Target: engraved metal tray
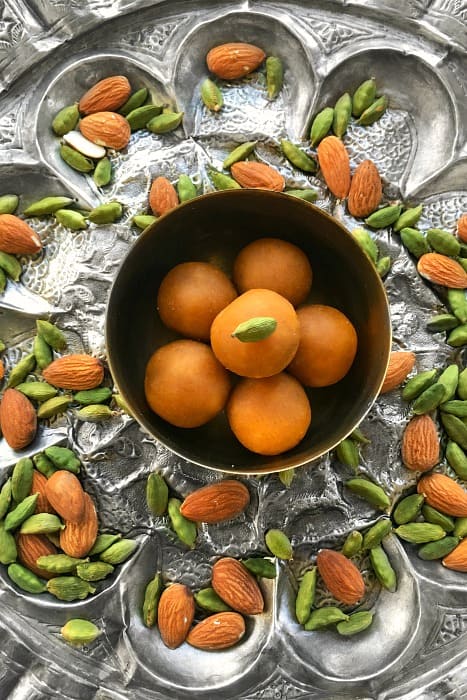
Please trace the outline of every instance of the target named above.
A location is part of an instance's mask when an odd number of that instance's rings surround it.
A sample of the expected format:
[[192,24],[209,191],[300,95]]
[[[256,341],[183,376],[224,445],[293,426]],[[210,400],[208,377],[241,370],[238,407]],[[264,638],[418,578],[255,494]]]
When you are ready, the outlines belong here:
[[[44,254],[26,263],[22,279],[0,298],[0,336],[7,341],[6,364],[11,367],[31,346],[36,318],[51,314],[67,335],[71,350],[82,350],[105,357],[103,330],[106,299],[118,265],[138,234],[130,218],[145,208],[149,183],[158,174],[175,180],[182,171],[194,176],[205,192],[211,188],[206,165],[220,166],[225,155],[237,142],[258,138],[258,158],[279,167],[290,187],[316,186],[320,192],[319,204],[353,228],[357,224],[325,191],[320,180],[295,171],[279,156],[278,140],[286,136],[298,142],[305,135],[311,115],[372,74],[390,99],[390,110],[370,129],[351,127],[345,139],[354,166],[367,156],[376,162],[385,180],[385,198],[425,204],[422,225],[453,229],[458,215],[467,209],[467,5],[461,0],[328,0],[301,2],[246,0],[240,2],[112,0],[5,0],[0,6],[0,191],[22,194],[21,206],[46,194],[72,193],[84,206],[115,198],[125,204],[125,215],[119,223],[72,233],[49,219],[32,221],[45,242]],[[144,498],[145,477],[157,466],[180,497],[220,476],[179,459],[143,433],[129,416],[117,416],[105,424],[77,423],[71,415],[43,427],[31,451],[68,440],[85,464],[85,486],[97,502],[102,527],[118,530],[141,541],[140,549],[91,600],[61,605],[45,594],[38,597],[18,594],[0,566],[0,697],[17,700],[43,698],[149,699],[164,698],[396,698],[429,700],[467,697],[467,589],[465,576],[414,556],[411,547],[392,539],[387,547],[400,581],[395,595],[381,590],[368,573],[369,603],[376,612],[373,626],[362,635],[345,640],[332,631],[305,634],[293,618],[293,599],[298,573],[320,546],[340,546],[349,530],[372,524],[379,515],[359,499],[343,492],[342,483],[351,473],[331,455],[299,470],[290,489],[285,489],[275,475],[247,479],[253,500],[246,514],[232,523],[200,527],[197,549],[187,552],[174,538],[165,520],[149,517]],[[211,564],[221,553],[241,557],[264,552],[263,533],[270,527],[280,527],[290,535],[296,552],[293,564],[278,566],[278,578],[264,586],[267,612],[248,620],[248,635],[240,645],[220,653],[203,653],[185,645],[173,652],[162,646],[158,633],[143,626],[139,614],[144,586],[157,568],[168,578],[199,589],[209,581]],[[98,191],[89,178],[76,174],[60,162],[50,128],[51,116],[103,76],[120,72],[133,82],[185,111],[184,129],[161,137],[143,131],[133,135],[127,151],[114,158],[115,178],[108,191]],[[398,237],[384,230],[377,233],[379,249],[394,260],[386,284],[391,305],[395,348],[415,351],[419,370],[463,360],[459,352],[448,347],[440,334],[430,335],[425,330],[426,319],[443,304],[417,274]],[[226,108],[215,117],[202,108],[197,94],[206,72],[204,58],[211,45],[233,40],[250,41],[285,60],[285,89],[274,103],[267,102],[262,72],[224,88]],[[361,470],[383,486],[394,499],[414,481],[400,461],[400,437],[409,412],[396,391],[379,398],[362,427],[373,440],[362,452]],[[58,631],[68,618],[81,616],[94,620],[104,633],[91,647],[79,650],[66,646]],[[0,481],[4,480],[16,457],[1,441],[0,446]]]

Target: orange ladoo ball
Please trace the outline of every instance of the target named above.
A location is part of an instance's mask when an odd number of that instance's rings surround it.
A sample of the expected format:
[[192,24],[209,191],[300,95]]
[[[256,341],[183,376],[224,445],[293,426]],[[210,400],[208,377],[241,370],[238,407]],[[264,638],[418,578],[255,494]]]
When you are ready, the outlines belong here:
[[[271,376],[283,370],[294,357],[299,341],[299,322],[294,307],[284,298],[272,290],[254,289],[246,292],[237,298],[217,315],[211,327],[211,343],[213,351],[219,361],[228,369],[242,376],[258,378]],[[270,317],[276,319],[277,325],[273,333],[266,338],[255,342],[243,342],[232,335],[239,324],[256,317]]]
[[158,292],[157,305],[162,322],[168,327],[183,335],[194,339],[209,340],[211,324],[218,313],[230,303],[237,295],[235,288],[227,276],[218,268],[210,263],[200,262],[189,262],[180,264],[171,269],[162,281]]
[[233,278],[235,284],[240,292],[244,292],[250,289],[261,288],[273,290],[287,299],[292,305],[296,306],[305,301],[312,285],[312,269],[306,254],[295,245],[286,241],[274,238],[262,238],[251,243],[241,250],[234,263]]
[[151,357],[147,365],[144,385],[147,402],[154,412],[170,423],[178,427],[189,428],[201,426],[211,420],[223,409],[228,397],[231,387],[229,375],[217,360],[209,347],[202,343],[190,340],[177,340],[159,348]]
[[271,377],[260,379],[242,379],[233,391],[227,405],[227,415],[230,426],[238,440],[249,450],[264,455],[277,455],[296,446],[304,436],[311,422],[311,408],[305,391],[297,380],[285,373],[281,373]]
[[354,327],[345,315],[335,308],[323,305],[307,305],[297,311],[300,324],[300,343],[297,352],[288,369],[303,385],[311,387],[322,387],[334,384],[342,379],[348,372],[354,360],[357,349],[357,335]]

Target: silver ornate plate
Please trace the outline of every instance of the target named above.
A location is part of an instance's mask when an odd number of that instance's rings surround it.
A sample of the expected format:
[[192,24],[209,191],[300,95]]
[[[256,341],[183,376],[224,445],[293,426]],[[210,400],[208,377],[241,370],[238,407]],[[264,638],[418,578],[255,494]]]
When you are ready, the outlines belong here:
[[[304,136],[312,113],[373,74],[392,108],[371,129],[351,128],[346,138],[354,166],[367,156],[375,160],[385,180],[385,197],[425,204],[422,224],[454,229],[456,219],[467,207],[467,5],[457,0],[323,0],[319,3],[254,0],[230,3],[135,0],[7,0],[0,4],[0,192],[20,192],[22,206],[49,193],[73,193],[84,206],[115,197],[125,205],[125,216],[118,224],[73,233],[46,219],[33,222],[45,242],[44,254],[26,264],[21,284],[10,284],[0,302],[0,336],[8,341],[7,364],[12,365],[31,347],[35,318],[52,314],[66,332],[71,348],[105,356],[103,328],[106,299],[116,269],[138,232],[129,223],[133,214],[145,208],[149,183],[158,174],[174,179],[183,172],[193,175],[206,192],[210,187],[206,165],[220,166],[227,151],[240,141],[259,138],[258,157],[280,168],[290,187],[317,186],[322,196],[318,203],[353,228],[357,224],[326,195],[320,181],[295,171],[279,156],[278,140],[286,135],[297,141]],[[375,623],[366,633],[349,640],[332,632],[304,633],[293,618],[293,599],[298,574],[321,545],[339,546],[349,531],[373,523],[379,514],[342,490],[342,482],[350,473],[330,455],[300,470],[288,491],[274,475],[248,481],[253,500],[246,515],[233,523],[201,527],[197,549],[188,552],[178,544],[164,520],[149,517],[143,491],[147,474],[157,466],[180,497],[219,476],[177,458],[145,435],[129,417],[116,416],[109,424],[77,424],[71,416],[43,428],[33,450],[68,439],[80,455],[86,468],[85,485],[97,502],[102,525],[140,539],[141,549],[94,598],[74,604],[59,604],[47,596],[20,595],[0,572],[0,697],[5,698],[244,698],[424,698],[467,698],[467,592],[465,576],[421,560],[395,539],[387,546],[400,581],[395,595],[381,590],[368,573],[369,604],[376,610]],[[195,588],[207,585],[213,560],[221,554],[241,556],[264,552],[263,533],[269,527],[282,527],[291,537],[297,554],[292,566],[278,566],[278,578],[265,587],[266,613],[248,621],[248,635],[240,645],[222,653],[202,653],[184,645],[174,652],[164,648],[157,633],[143,627],[139,614],[144,586],[156,569]],[[72,172],[58,160],[50,125],[52,115],[101,77],[122,72],[134,83],[186,111],[183,130],[161,137],[142,132],[133,135],[127,152],[114,158],[115,178],[108,192],[98,191],[90,179]],[[386,283],[391,304],[395,348],[415,350],[419,370],[462,358],[438,336],[425,332],[426,317],[443,304],[419,277],[397,237],[384,230],[377,233],[381,254],[389,254],[394,262]],[[198,86],[205,74],[204,55],[212,45],[233,40],[251,41],[284,59],[286,88],[274,103],[267,102],[261,71],[243,82],[224,86],[226,109],[214,117],[199,105]],[[395,392],[381,397],[362,426],[373,441],[363,452],[362,470],[395,497],[414,482],[400,462],[399,445],[408,410]],[[93,619],[105,632],[94,645],[81,651],[66,646],[58,632],[66,620],[77,615]],[[0,451],[0,480],[4,479],[16,456],[2,444]]]

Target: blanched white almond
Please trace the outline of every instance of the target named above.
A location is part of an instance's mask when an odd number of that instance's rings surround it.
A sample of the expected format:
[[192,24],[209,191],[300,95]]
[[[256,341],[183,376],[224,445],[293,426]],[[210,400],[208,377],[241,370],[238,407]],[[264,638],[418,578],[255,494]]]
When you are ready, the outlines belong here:
[[69,145],[87,157],[94,159],[100,159],[106,156],[106,149],[92,142],[86,138],[78,131],[72,130],[63,136],[63,140]]

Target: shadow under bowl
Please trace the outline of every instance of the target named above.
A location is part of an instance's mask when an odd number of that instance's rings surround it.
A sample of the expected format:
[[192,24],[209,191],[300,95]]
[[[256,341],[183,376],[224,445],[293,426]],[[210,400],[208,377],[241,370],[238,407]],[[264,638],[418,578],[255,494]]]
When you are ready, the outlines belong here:
[[[112,288],[107,308],[106,335],[109,363],[114,380],[133,415],[144,429],[181,457],[208,468],[234,473],[267,473],[299,466],[319,457],[334,447],[358,425],[369,410],[378,394],[386,371],[391,345],[391,330],[388,304],[383,285],[372,263],[347,230],[338,222],[319,208],[290,195],[262,190],[230,190],[207,194],[185,203],[162,217],[141,234],[123,261]],[[296,447],[280,455],[271,457],[254,454],[242,446],[231,432],[224,412],[202,427],[191,429],[177,428],[156,415],[147,404],[144,392],[144,376],[147,362],[157,348],[179,337],[163,325],[156,310],[158,288],[166,273],[177,264],[189,261],[211,262],[230,274],[236,254],[247,244],[261,237],[275,237],[292,242],[308,255],[313,271],[313,283],[308,302],[335,306],[351,320],[358,334],[358,349],[353,365],[344,379],[330,387],[307,390],[312,408],[312,422],[306,435]]]

